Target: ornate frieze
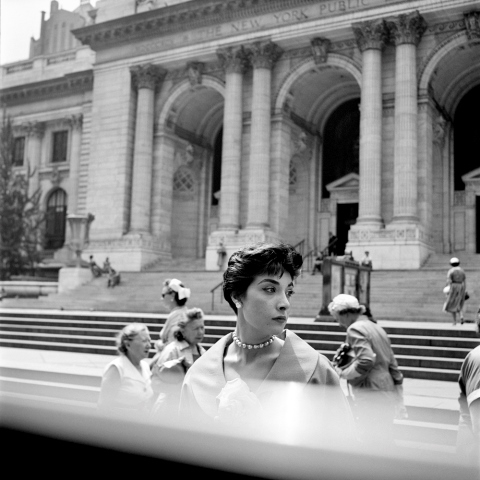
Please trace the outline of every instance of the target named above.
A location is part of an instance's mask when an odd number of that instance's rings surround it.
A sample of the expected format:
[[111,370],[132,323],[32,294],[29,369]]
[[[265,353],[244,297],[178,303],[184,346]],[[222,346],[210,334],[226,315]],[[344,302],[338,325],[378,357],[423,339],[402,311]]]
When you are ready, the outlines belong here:
[[480,38],[480,14],[479,10],[474,12],[470,12],[464,15],[464,24],[467,32],[467,36],[469,40],[477,39]]
[[278,45],[270,41],[263,42],[259,41],[257,42],[253,42],[248,48],[248,54],[253,67],[258,68],[272,69],[277,60],[279,59],[283,51]]
[[319,37],[315,37],[310,41],[311,47],[311,52],[314,58],[315,64],[321,64],[327,61],[329,51],[331,43],[327,38]]
[[148,64],[142,65],[137,65],[130,68],[132,79],[132,83],[134,87],[138,89],[145,88],[149,89],[154,90],[160,85],[166,75],[167,71],[158,65]]
[[202,77],[205,65],[204,63],[200,62],[189,62],[187,65],[187,73],[190,83],[192,87],[202,84]]
[[[154,39],[153,48],[165,48],[219,38],[290,25],[312,20],[317,20],[336,15],[349,14],[385,4],[385,0],[325,0],[321,2],[316,0],[211,0],[207,2],[187,2],[165,8],[155,8],[147,12],[99,23],[74,30],[74,35],[84,44],[90,45],[94,50],[99,50],[109,45],[131,42],[135,39]],[[178,34],[178,38],[164,41],[158,38]]]
[[384,20],[379,20],[362,22],[352,25],[357,44],[359,48],[362,52],[368,49],[373,49],[382,50],[388,39],[388,31]]
[[29,84],[25,84],[1,90],[0,93],[0,103],[4,102],[7,106],[17,104],[49,98],[58,98],[58,97],[92,90],[93,86],[93,70],[87,70],[87,71],[72,73],[59,78]]
[[417,11],[407,14],[403,14],[387,22],[390,38],[395,45],[410,44],[418,45],[427,27],[426,22],[419,12]]
[[228,73],[244,73],[248,67],[249,63],[247,52],[243,46],[236,47],[229,47],[221,48],[217,50],[217,54],[221,67]]

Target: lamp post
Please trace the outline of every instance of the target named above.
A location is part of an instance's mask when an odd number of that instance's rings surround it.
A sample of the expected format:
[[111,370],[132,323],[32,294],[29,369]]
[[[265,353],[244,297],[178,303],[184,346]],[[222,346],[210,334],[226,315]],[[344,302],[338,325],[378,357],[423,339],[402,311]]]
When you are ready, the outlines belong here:
[[71,231],[70,248],[76,253],[76,267],[81,268],[81,254],[84,249],[89,243],[89,231],[91,222],[96,218],[90,213],[87,215],[81,215],[71,214],[67,215],[67,219],[70,226]]

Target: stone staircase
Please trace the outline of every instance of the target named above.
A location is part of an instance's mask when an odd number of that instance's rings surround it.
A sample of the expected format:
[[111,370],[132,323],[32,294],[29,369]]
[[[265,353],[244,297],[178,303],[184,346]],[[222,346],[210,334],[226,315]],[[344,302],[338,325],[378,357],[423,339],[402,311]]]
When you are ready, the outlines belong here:
[[[105,365],[116,352],[114,336],[124,325],[133,321],[139,321],[148,325],[153,342],[158,338],[158,334],[166,318],[166,314],[132,314],[116,312],[33,311],[25,309],[5,309],[0,310],[0,347],[8,347],[73,352],[105,357]],[[427,379],[437,383],[456,382],[460,365],[466,353],[479,343],[472,330],[463,330],[451,328],[437,329],[434,324],[416,324],[407,326],[397,322],[381,322],[391,340],[400,368],[407,379]],[[101,373],[90,374],[72,369],[68,372],[49,372],[33,366],[26,368],[0,365],[0,387],[2,394],[15,398],[33,398],[37,401],[51,401],[95,408],[100,387]],[[406,401],[410,419],[396,422],[397,439],[402,445],[412,447],[412,439],[423,448],[440,449],[452,453],[455,443],[458,414],[457,407],[436,406],[431,407]],[[333,354],[345,337],[345,333],[335,322],[303,322],[298,317],[287,326],[330,360]],[[221,337],[235,328],[235,317],[222,315],[208,315],[206,319],[206,334],[203,344],[207,349]]]
[[[122,272],[120,285],[112,289],[107,288],[107,278],[98,278],[70,293],[53,294],[46,297],[32,298],[6,298],[0,303],[3,307],[78,310],[113,311],[147,313],[167,313],[161,298],[161,290],[163,282],[166,278],[180,278],[193,293],[187,305],[200,307],[208,314],[233,314],[230,306],[224,301],[221,286],[222,272],[204,271],[201,261],[185,261],[174,264],[170,270],[155,270],[162,265],[153,266],[151,270],[137,273]],[[385,320],[436,322],[451,323],[451,315],[442,311],[444,300],[443,288],[445,284],[451,254],[431,256],[423,268],[417,271],[403,270],[373,271],[371,275],[371,286],[370,307],[376,319]],[[291,315],[312,319],[316,317],[322,305],[322,275],[311,276],[306,270],[298,279],[291,305]],[[480,255],[458,255],[467,274],[467,288],[471,298],[466,303],[466,318],[472,323],[480,304]]]
[[[153,341],[157,340],[159,332],[166,318],[166,314],[134,314],[115,312],[93,312],[43,311],[19,309],[1,309],[0,314],[0,346],[7,347],[77,352],[95,354],[116,355],[114,335],[129,322],[138,321],[148,325]],[[411,378],[450,381],[457,381],[461,364],[467,353],[479,343],[473,329],[447,328],[438,328],[436,324],[420,323],[380,322],[389,335],[399,365],[405,376]],[[330,359],[345,337],[345,332],[336,322],[302,322],[301,318],[297,317],[288,323],[288,327],[309,343],[314,348]],[[207,315],[204,345],[206,349],[224,335],[235,328],[235,317],[228,315]]]

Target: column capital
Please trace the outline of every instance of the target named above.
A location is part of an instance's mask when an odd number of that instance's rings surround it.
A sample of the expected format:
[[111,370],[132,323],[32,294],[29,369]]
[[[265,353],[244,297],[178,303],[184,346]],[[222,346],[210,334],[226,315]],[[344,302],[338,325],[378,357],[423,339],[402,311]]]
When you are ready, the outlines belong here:
[[238,73],[243,74],[248,67],[248,56],[246,50],[242,45],[237,47],[231,47],[219,48],[217,51],[217,55],[219,59],[221,65],[227,73]]
[[83,123],[83,114],[74,114],[76,115],[72,115],[66,119],[67,124],[74,130],[81,130]]
[[362,52],[368,49],[374,49],[381,50],[387,42],[388,36],[388,32],[384,19],[369,21],[357,23],[352,26],[358,47]]
[[167,71],[161,67],[157,65],[149,64],[144,64],[130,67],[130,70],[132,78],[132,82],[135,88],[139,89],[144,88],[155,90],[161,83],[166,75]]
[[250,60],[254,68],[272,69],[277,60],[279,59],[283,51],[278,45],[270,41],[263,42],[261,41],[251,43],[248,49],[249,53]]
[[25,132],[27,136],[31,137],[40,138],[44,135],[45,129],[45,123],[43,122],[33,121],[22,125],[22,127]]
[[468,40],[471,40],[480,38],[480,12],[475,11],[464,14],[464,22],[467,33]]
[[396,46],[404,44],[411,44],[418,45],[427,27],[427,23],[418,11],[407,14],[403,14],[387,22],[390,37]]
[[329,50],[331,42],[327,38],[319,37],[315,37],[310,41],[311,47],[311,51],[314,58],[315,64],[321,64],[326,62],[328,57]]

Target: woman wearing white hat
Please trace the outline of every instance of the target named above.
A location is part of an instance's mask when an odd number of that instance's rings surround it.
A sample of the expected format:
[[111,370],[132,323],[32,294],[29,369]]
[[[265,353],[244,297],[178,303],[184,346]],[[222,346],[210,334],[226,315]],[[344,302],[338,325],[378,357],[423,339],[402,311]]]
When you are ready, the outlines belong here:
[[341,294],[336,296],[328,306],[329,312],[340,325],[347,330],[346,344],[350,350],[346,352],[349,360],[340,367],[335,367],[340,378],[346,379],[353,392],[356,407],[355,412],[360,434],[364,441],[385,442],[391,443],[394,439],[393,432],[393,422],[396,414],[405,418],[406,412],[403,401],[403,376],[399,369],[388,337],[385,331],[375,322],[362,315],[365,311],[365,307],[359,304],[356,297],[345,294]]
[[170,311],[163,328],[160,332],[159,336],[160,336],[159,340],[154,344],[158,352],[162,351],[166,345],[175,340],[174,333],[179,322],[185,319],[187,308],[186,303],[191,293],[190,289],[186,288],[180,280],[176,279],[166,279],[162,291],[162,297],[165,305]]
[[450,268],[447,274],[447,285],[444,291],[447,296],[443,308],[443,312],[450,312],[453,317],[453,325],[456,325],[456,316],[459,312],[461,324],[464,324],[464,317],[463,312],[466,290],[466,275],[463,269],[459,266],[460,262],[458,258],[454,257],[450,261],[451,268]]

